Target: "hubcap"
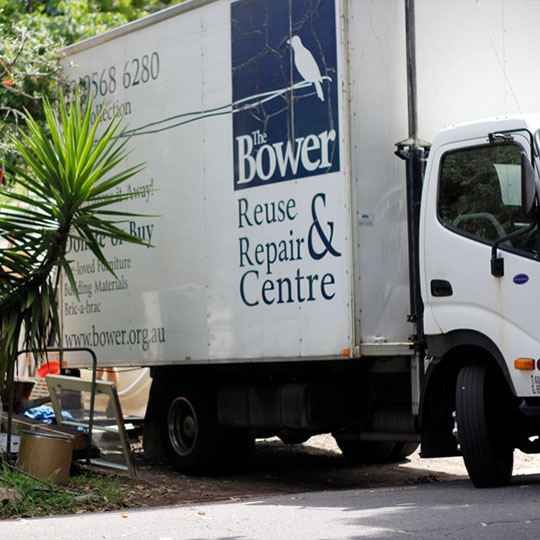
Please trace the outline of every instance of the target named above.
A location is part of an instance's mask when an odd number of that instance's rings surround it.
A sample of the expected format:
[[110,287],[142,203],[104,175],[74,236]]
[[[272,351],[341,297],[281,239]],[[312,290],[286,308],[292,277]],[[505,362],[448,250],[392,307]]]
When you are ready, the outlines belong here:
[[170,442],[176,453],[182,456],[187,456],[192,453],[196,444],[198,435],[198,425],[197,416],[194,408],[190,401],[184,397],[178,397],[171,403],[168,413],[168,434]]

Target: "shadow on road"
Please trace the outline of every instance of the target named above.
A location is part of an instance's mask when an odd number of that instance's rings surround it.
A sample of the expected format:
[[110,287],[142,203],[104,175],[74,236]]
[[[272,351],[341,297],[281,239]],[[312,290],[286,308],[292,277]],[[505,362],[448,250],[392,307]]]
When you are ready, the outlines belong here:
[[193,477],[174,472],[164,459],[144,459],[138,463],[138,488],[134,494],[134,501],[137,505],[150,506],[222,500],[236,500],[252,497],[294,493],[313,492],[433,483],[451,480],[462,479],[464,475],[448,474],[404,465],[408,460],[401,463],[364,466],[353,463],[337,452],[305,445],[287,445],[275,440],[257,442],[251,461],[241,472],[215,477]]

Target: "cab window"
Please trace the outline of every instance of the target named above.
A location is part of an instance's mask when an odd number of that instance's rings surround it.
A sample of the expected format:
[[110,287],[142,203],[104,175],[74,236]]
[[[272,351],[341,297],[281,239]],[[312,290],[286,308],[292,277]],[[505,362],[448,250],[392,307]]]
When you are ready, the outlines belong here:
[[[506,235],[530,224],[531,217],[523,218],[521,211],[521,147],[513,144],[503,144],[471,148],[450,152],[444,156],[441,168],[439,196],[439,215],[441,220],[452,229],[462,233],[490,243]],[[536,232],[535,228],[532,233],[525,234],[500,246],[514,248],[523,251],[534,252]]]

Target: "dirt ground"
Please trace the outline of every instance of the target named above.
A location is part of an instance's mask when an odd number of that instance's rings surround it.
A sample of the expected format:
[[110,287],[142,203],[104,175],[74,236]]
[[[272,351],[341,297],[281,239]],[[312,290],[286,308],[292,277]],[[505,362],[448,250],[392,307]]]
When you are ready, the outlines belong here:
[[[152,459],[136,456],[137,478],[130,488],[132,502],[135,506],[146,507],[207,502],[219,500],[242,500],[252,497],[320,491],[406,485],[439,482],[468,478],[461,458],[420,459],[417,451],[402,463],[371,466],[358,466],[343,458],[331,435],[320,435],[312,438],[302,445],[285,445],[277,438],[257,442],[251,462],[244,472],[215,478],[205,477],[189,477],[173,471],[165,460]],[[540,474],[540,456],[523,454],[515,451],[514,481],[519,482],[519,475]]]

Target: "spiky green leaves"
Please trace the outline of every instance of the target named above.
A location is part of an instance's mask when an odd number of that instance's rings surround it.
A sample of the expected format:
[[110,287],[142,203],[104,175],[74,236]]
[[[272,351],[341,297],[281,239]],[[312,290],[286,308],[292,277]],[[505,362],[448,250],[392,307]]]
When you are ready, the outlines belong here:
[[70,238],[84,242],[101,263],[112,272],[102,250],[98,239],[102,236],[139,244],[144,243],[121,228],[122,221],[135,215],[121,210],[119,204],[129,196],[115,188],[142,170],[143,164],[122,169],[122,164],[128,155],[127,140],[120,129],[120,120],[113,120],[102,133],[98,133],[99,117],[92,123],[92,102],[84,107],[77,92],[70,104],[65,106],[63,99],[58,113],[46,100],[43,105],[46,127],[42,127],[27,113],[27,133],[19,132],[19,136],[13,140],[25,163],[25,169],[12,167],[7,170],[13,181],[9,188],[0,189],[0,197],[7,201],[0,205],[0,234],[5,244],[0,249],[0,384],[12,375],[17,348],[22,345],[26,348],[45,348],[53,328],[58,328],[57,293],[62,268],[76,294],[76,285],[66,254],[66,245]]

